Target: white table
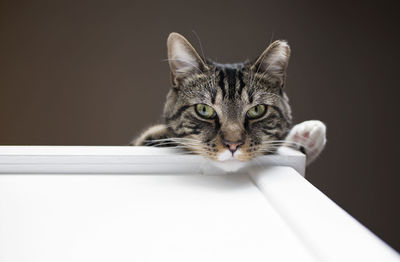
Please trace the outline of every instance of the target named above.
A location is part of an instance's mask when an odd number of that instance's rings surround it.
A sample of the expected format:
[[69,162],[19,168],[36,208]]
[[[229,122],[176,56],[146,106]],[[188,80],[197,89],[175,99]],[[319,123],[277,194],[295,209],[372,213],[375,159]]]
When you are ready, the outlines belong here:
[[0,262],[23,261],[228,261],[400,261],[399,255],[304,179],[301,175],[304,171],[304,155],[288,149],[277,156],[265,156],[250,164],[248,168],[236,173],[226,173],[217,170],[206,160],[198,156],[182,155],[171,149],[124,147],[19,147],[2,146],[0,152]]

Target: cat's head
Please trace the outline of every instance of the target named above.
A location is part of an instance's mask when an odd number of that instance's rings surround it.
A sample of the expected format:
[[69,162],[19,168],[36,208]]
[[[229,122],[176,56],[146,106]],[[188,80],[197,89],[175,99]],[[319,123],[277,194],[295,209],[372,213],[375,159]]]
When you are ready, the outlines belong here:
[[286,71],[291,50],[285,41],[275,41],[253,62],[247,62],[235,64],[218,64],[201,57],[184,37],[176,33],[171,33],[167,41],[168,51],[168,58],[171,71],[172,88],[168,95],[164,110],[164,117],[169,129],[180,145],[193,152],[217,161],[248,161],[259,155],[274,153],[286,136],[291,125],[291,112],[287,97],[283,91]]

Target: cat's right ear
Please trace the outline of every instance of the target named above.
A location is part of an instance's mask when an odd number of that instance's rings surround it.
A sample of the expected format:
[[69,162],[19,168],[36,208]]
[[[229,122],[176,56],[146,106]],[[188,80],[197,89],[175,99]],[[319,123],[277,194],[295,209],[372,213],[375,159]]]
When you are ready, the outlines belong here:
[[286,41],[278,40],[269,45],[269,46],[261,55],[256,61],[251,68],[256,74],[259,73],[263,77],[267,79],[273,79],[278,80],[281,87],[284,85],[284,80],[286,73],[286,69],[289,61],[290,53],[290,47]]
[[173,32],[169,36],[167,41],[168,55],[168,59],[170,67],[172,84],[174,87],[178,87],[180,81],[188,75],[196,71],[200,73],[207,69],[207,66],[190,43],[182,35]]

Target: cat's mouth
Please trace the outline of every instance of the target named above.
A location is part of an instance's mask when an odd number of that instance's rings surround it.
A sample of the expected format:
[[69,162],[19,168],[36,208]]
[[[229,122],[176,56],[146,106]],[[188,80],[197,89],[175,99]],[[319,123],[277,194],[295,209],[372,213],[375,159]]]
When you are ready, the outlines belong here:
[[217,160],[220,162],[228,162],[241,161],[239,158],[239,156],[243,154],[243,153],[240,149],[234,152],[229,151],[231,150],[226,149],[218,155]]
[[247,161],[244,161],[237,158],[243,153],[241,151],[237,151],[233,153],[228,150],[227,151],[221,152],[216,161],[212,161],[215,166],[225,171],[229,172],[233,172],[238,170],[245,166],[247,163]]
[[215,166],[225,171],[229,172],[233,172],[238,170],[245,166],[247,162],[240,159],[240,156],[244,154],[243,153],[240,149],[232,153],[231,151],[227,150],[224,151],[220,153],[215,161],[212,161]]

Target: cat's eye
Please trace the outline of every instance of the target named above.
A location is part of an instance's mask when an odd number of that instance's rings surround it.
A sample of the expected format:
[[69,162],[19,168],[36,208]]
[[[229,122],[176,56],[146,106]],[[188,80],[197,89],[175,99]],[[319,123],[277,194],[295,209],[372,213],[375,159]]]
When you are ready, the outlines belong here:
[[216,115],[216,114],[215,110],[211,107],[207,105],[203,104],[198,104],[194,106],[198,115],[203,118],[208,119],[214,118]]
[[251,108],[247,111],[247,117],[250,119],[256,119],[261,117],[265,114],[266,110],[266,106],[264,105],[258,105]]

